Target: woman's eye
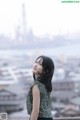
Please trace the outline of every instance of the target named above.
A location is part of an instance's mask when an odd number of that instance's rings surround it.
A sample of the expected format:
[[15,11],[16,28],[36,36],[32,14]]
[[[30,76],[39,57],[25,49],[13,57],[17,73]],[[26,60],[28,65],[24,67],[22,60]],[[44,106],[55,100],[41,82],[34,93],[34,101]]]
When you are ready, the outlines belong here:
[[40,63],[38,64],[42,66],[42,63]]
[[40,65],[41,65],[43,64],[39,61],[36,61],[34,62]]

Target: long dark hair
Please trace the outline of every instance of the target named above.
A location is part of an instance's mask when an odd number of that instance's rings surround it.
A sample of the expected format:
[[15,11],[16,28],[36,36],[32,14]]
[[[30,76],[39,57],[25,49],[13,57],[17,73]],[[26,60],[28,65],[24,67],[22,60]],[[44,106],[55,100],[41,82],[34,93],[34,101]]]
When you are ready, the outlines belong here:
[[[53,76],[54,70],[54,65],[53,61],[50,57],[44,56],[40,56],[35,60],[39,60],[37,59],[41,58],[43,62],[42,63],[43,69],[43,73],[39,76],[38,80],[46,86],[48,92],[51,92],[52,90],[52,86],[51,81]],[[33,78],[35,79],[35,74],[33,74]]]

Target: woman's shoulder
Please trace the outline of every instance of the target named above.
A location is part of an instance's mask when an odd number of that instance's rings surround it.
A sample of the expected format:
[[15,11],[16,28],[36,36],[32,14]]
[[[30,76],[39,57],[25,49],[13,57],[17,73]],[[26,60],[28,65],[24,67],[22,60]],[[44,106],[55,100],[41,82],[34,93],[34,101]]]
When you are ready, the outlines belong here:
[[34,83],[34,86],[36,84],[40,87],[45,87],[45,85],[39,81],[37,79]]
[[45,89],[45,85],[39,81],[37,80],[35,81],[34,82],[34,83],[32,87],[33,88],[36,84],[41,92],[43,90]]

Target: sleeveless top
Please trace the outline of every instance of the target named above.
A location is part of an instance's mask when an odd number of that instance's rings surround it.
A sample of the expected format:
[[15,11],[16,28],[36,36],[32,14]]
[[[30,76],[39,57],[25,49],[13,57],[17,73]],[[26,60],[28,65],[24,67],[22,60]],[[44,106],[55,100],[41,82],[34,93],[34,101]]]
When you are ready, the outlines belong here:
[[32,87],[31,87],[29,92],[27,96],[27,102],[26,100],[27,106],[28,115],[29,113],[31,115],[32,109],[32,105],[33,97],[32,92],[32,88],[36,83],[40,91],[40,103],[39,116],[37,117],[44,118],[51,118],[52,116],[51,111],[50,107],[51,109],[51,103],[50,96],[50,92],[48,92],[44,84],[37,80],[35,81],[34,82],[34,83]]

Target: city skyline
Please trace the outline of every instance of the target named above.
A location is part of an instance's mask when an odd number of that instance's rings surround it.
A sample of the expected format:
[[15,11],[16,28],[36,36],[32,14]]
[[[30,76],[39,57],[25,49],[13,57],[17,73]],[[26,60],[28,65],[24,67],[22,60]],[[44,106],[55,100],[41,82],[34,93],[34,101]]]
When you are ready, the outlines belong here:
[[52,35],[50,36],[57,35],[65,35],[72,34],[76,33],[80,31],[80,23],[79,25],[80,17],[79,12],[80,10],[79,3],[67,4],[61,3],[61,1],[59,0],[54,1],[52,0],[18,0],[2,0],[4,1],[0,1],[0,34],[4,34],[8,36],[14,37],[15,36],[15,32],[18,26],[22,27],[21,26],[23,25],[22,10],[22,5],[25,4],[26,22],[26,31],[32,30],[35,36]]

